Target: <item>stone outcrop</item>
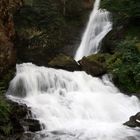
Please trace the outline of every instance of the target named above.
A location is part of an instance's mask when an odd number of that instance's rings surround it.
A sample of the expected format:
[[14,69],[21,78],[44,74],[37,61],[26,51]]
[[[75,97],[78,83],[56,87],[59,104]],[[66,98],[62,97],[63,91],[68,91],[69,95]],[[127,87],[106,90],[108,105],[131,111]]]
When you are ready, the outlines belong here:
[[58,69],[62,69],[70,71],[73,71],[80,70],[80,68],[77,62],[71,57],[63,54],[60,54],[57,56],[48,63],[49,67],[57,68]]
[[7,70],[10,66],[15,65],[16,59],[16,52],[15,47],[13,42],[15,35],[14,23],[13,19],[13,15],[17,9],[18,10],[22,5],[22,0],[1,0],[0,3],[0,77],[3,73],[3,72]]
[[[39,121],[34,119],[32,119],[32,115],[30,110],[31,109],[27,107],[27,106],[23,104],[19,104],[15,102],[11,101],[7,99],[5,99],[11,107],[11,109],[9,113],[9,120],[5,122],[5,123],[0,120],[0,126],[6,129],[2,130],[4,129],[0,129],[0,139],[3,140],[14,140],[21,139],[24,135],[25,131],[29,133],[33,133],[37,131],[39,131],[41,130],[41,126]],[[7,131],[5,130],[9,131],[7,135],[6,134],[4,131]],[[8,124],[10,124],[9,128],[8,128]],[[10,127],[10,130],[7,129],[9,129]],[[31,135],[30,138],[31,140]]]
[[87,57],[83,57],[80,61],[76,62],[72,57],[62,54],[60,54],[58,55],[51,60],[48,64],[48,66],[54,68],[58,69],[62,69],[70,71],[84,71],[88,74],[92,75],[93,76],[101,76],[107,72],[106,61],[106,60],[108,56],[108,54],[102,55],[104,54],[100,54],[92,55]]
[[92,55],[88,57],[83,57],[79,62],[81,69],[87,73],[93,76],[101,76],[106,73],[107,69],[106,71],[106,68],[104,64],[105,62],[105,58],[103,56],[97,55]]
[[140,112],[139,112],[135,115],[130,117],[129,121],[125,122],[124,125],[131,127],[140,127]]

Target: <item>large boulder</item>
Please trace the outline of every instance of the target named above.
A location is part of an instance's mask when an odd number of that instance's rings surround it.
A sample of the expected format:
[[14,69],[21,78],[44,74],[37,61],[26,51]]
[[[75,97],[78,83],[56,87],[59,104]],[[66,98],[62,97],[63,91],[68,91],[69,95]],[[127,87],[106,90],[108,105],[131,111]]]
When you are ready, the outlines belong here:
[[11,122],[13,126],[14,132],[15,133],[23,133],[25,130],[26,128],[26,131],[35,132],[35,131],[39,131],[41,130],[41,126],[39,121],[34,119],[32,119],[32,115],[30,109],[30,108],[23,104],[19,104],[15,102],[9,101],[8,101],[11,105],[12,107],[10,115]]
[[83,57],[79,62],[81,69],[89,74],[93,76],[101,76],[106,73],[107,69],[106,71],[105,60],[106,62],[105,56],[107,55],[97,54],[96,55],[92,55],[87,57]]
[[[35,119],[32,119],[32,115],[30,109],[30,108],[23,104],[19,104],[8,99],[4,97],[3,98],[7,104],[7,112],[5,112],[4,117],[6,118],[2,119],[1,117],[3,116],[0,114],[0,139],[2,140],[6,140],[10,139],[11,140],[19,139],[24,136],[22,135],[26,132],[25,131],[30,133],[38,131],[40,131],[42,126],[41,125],[39,121]],[[0,110],[2,108],[1,106]],[[3,109],[4,111],[4,108]]]
[[62,69],[70,71],[80,70],[80,68],[77,62],[71,57],[63,54],[60,54],[57,56],[48,63],[49,67],[60,69]]
[[33,132],[40,131],[41,130],[41,126],[38,120],[32,119],[25,119],[23,122],[24,128],[25,126],[28,131]]
[[140,127],[140,112],[139,112],[135,115],[130,117],[129,121],[125,122],[124,125],[131,127]]

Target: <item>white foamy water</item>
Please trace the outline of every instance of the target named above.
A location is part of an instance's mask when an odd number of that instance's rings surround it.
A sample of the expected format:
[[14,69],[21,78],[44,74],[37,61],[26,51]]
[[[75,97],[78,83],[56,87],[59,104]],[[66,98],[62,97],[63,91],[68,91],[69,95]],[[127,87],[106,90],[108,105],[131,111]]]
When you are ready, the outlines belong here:
[[36,140],[140,140],[140,134],[139,129],[132,129],[122,125],[122,124],[128,120],[130,116],[136,114],[140,109],[140,103],[138,99],[134,96],[130,97],[121,93],[109,80],[107,76],[103,76],[102,79],[92,77],[84,72],[70,72],[62,70],[57,70],[50,68],[43,67],[39,67],[30,63],[25,63],[17,66],[17,70],[16,74],[14,78],[10,83],[9,89],[7,93],[9,98],[18,102],[25,103],[31,108],[33,114],[39,121],[45,125],[45,129],[37,133],[41,135]]
[[100,49],[100,44],[102,40],[105,36],[112,28],[112,23],[110,18],[110,14],[109,12],[105,10],[99,9],[100,4],[100,0],[96,0],[94,6],[93,11],[91,13],[90,18],[85,31],[80,45],[77,50],[75,56],[75,60],[79,60],[84,56],[86,56],[97,53]]

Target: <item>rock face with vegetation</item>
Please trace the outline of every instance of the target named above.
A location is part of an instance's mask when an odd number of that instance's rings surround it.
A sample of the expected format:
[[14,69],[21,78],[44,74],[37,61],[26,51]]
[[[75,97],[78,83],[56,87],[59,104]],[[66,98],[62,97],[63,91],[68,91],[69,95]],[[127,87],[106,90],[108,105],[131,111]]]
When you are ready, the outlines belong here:
[[116,52],[112,55],[111,55],[109,60],[108,61],[108,69],[113,75],[114,81],[115,83],[120,89],[129,93],[139,93],[140,91],[140,86],[139,88],[140,82],[140,53],[137,47],[138,40],[130,38],[129,38],[122,41],[118,44]]
[[13,42],[15,35],[15,30],[14,26],[13,15],[16,11],[17,10],[22,6],[22,1],[20,0],[1,0],[0,3],[0,76],[8,69],[9,69],[10,66],[15,65],[16,56],[15,51],[16,53],[15,47]]
[[24,2],[24,6],[17,12],[14,18],[15,23],[16,27],[17,36],[16,41],[17,53],[19,62],[32,62],[39,65],[43,65],[46,66],[48,62],[52,60],[52,58],[59,54],[61,52],[71,56],[74,55],[75,51],[77,48],[80,42],[82,32],[87,21],[89,13],[90,12],[92,8],[93,0],[37,0],[25,0]]
[[102,0],[101,3],[101,7],[106,9],[112,13],[113,26],[113,30],[105,37],[102,44],[102,48],[101,52],[104,53],[108,53],[110,54],[110,58],[109,58],[107,63],[109,72],[112,73],[115,84],[123,91],[129,93],[140,93],[140,82],[139,84],[140,78],[140,69],[139,65],[140,61],[140,53],[139,49],[140,43],[140,29],[139,25],[140,21],[140,1],[138,0]]
[[[10,80],[13,76],[14,69],[11,67],[15,67],[16,61],[16,50],[15,39],[16,37],[14,19],[14,14],[21,8],[23,4],[23,0],[1,0],[0,3],[0,139],[3,140],[9,139],[12,140],[19,139],[24,131],[24,126],[29,127],[27,128],[31,131],[35,131],[40,130],[39,124],[40,123],[35,120],[33,121],[37,123],[34,123],[29,120],[25,119],[28,114],[28,108],[25,106],[19,105],[10,101],[9,101],[4,97]],[[34,124],[38,125],[37,126],[37,130],[36,128]],[[34,130],[32,129],[34,126]]]
[[[14,23],[13,18],[14,13],[22,6],[22,0],[1,0],[0,3],[0,138],[1,140],[5,140],[7,136],[8,136],[13,133],[15,133],[14,130],[16,130],[20,127],[15,128],[14,126],[15,122],[11,121],[12,118],[10,117],[11,111],[11,107],[10,105],[5,98],[4,95],[8,86],[9,80],[11,79],[14,70],[11,70],[11,66],[15,66],[16,60],[16,51],[14,43],[15,33]],[[12,115],[13,116],[16,114]],[[21,130],[20,128],[19,131]],[[13,122],[13,124],[11,123]]]
[[[106,72],[112,74],[115,85],[119,87],[119,89],[128,94],[139,93],[140,93],[140,57],[139,44],[139,40],[135,38],[127,38],[123,40],[122,40],[115,46],[114,53],[99,53],[95,55],[92,55],[86,58],[83,58],[84,61],[85,59],[85,69],[88,69],[88,61],[92,61],[91,66],[89,66],[89,69],[96,66],[97,63],[98,65],[100,67],[95,70],[98,72],[100,72],[100,69],[104,70],[103,72]],[[92,62],[97,62],[95,63]],[[96,76],[95,74],[94,76]]]
[[25,130],[27,131],[34,132],[39,131],[41,130],[41,126],[38,120],[31,119],[32,116],[31,115],[30,109],[25,105],[19,105],[19,104],[6,99],[4,96],[2,100],[0,96],[0,129],[0,139],[2,140],[6,140],[11,139],[9,140],[14,140],[22,138],[25,131]]

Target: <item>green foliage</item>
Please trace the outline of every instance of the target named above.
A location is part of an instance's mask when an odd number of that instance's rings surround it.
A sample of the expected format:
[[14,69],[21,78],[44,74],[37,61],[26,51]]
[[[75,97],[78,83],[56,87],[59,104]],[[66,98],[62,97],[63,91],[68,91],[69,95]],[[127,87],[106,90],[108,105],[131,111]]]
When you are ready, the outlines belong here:
[[118,86],[123,90],[130,92],[140,92],[140,57],[140,53],[136,47],[137,41],[137,39],[136,38],[130,39],[132,38],[126,38],[126,39],[118,44],[116,51],[116,53],[110,57],[107,63],[109,71],[113,74],[114,78],[115,81]]
[[9,136],[11,133],[13,129],[12,125],[9,123],[3,126],[0,126],[0,131],[2,131],[2,132],[5,136]]
[[[140,39],[140,27],[138,26],[131,25],[133,26],[129,26],[126,32],[126,36],[133,37],[137,37],[138,41]],[[139,43],[140,42],[138,42],[138,43]]]
[[0,83],[0,135],[3,134],[1,135],[9,136],[11,133],[13,129],[13,127],[12,127],[10,118],[11,108],[9,104],[8,104],[4,94],[5,94],[9,84],[9,82],[13,76],[14,75],[14,71],[13,69],[9,69],[7,72],[7,73],[4,74],[2,78],[1,76]]
[[102,63],[103,61],[103,64],[106,60],[106,58],[107,58],[111,55],[107,54],[97,53],[99,54],[95,54],[87,57],[89,61],[96,61]]
[[9,85],[9,83],[12,78],[14,74],[14,69],[10,69],[7,71],[8,72],[4,74],[2,78],[1,76],[0,83],[0,96],[4,96],[4,94],[5,94],[7,89]]
[[11,109],[9,105],[6,101],[4,97],[2,96],[0,96],[0,135],[2,132],[2,136],[3,135],[9,136],[11,133],[13,128],[10,122],[10,113]]
[[[119,21],[123,19],[125,20],[129,19],[133,19],[140,18],[140,1],[138,0],[102,0],[101,5],[101,7],[106,9],[113,13],[117,14],[118,16],[115,17],[118,19],[119,19]],[[123,22],[125,22],[124,20]]]
[[10,120],[9,119],[10,108],[9,104],[5,101],[4,97],[0,96],[0,120],[3,121],[1,120],[6,121]]

